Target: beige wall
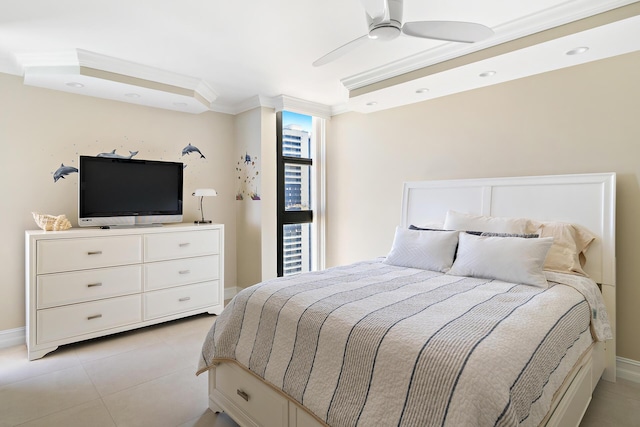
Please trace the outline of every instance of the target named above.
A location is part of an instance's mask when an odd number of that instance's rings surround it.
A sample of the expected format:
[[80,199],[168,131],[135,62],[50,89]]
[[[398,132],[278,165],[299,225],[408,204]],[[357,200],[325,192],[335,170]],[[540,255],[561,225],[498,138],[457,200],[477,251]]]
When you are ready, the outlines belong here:
[[[276,119],[274,109],[256,108],[236,116],[237,155],[238,159],[247,153],[251,155],[258,165],[257,169],[260,179],[259,195],[261,200],[250,200],[245,197],[243,201],[237,201],[237,251],[238,287],[243,288],[277,276],[276,263]],[[236,180],[244,180],[246,175],[241,172],[236,176]]]
[[336,116],[329,123],[327,141],[327,265],[331,266],[387,254],[391,245],[395,226],[399,223],[402,182],[413,180],[603,172],[618,172],[617,205],[617,327],[619,356],[640,361],[640,338],[637,329],[640,324],[640,263],[638,259],[640,252],[640,80],[640,52],[626,55],[377,113],[365,115],[353,113]]
[[[184,220],[189,223],[201,215],[196,198],[189,196],[195,188],[212,187],[218,191],[218,197],[204,199],[205,218],[225,224],[225,285],[230,287],[236,284],[236,234],[235,195],[233,168],[235,157],[235,139],[234,116],[210,112],[197,115],[181,113],[25,86],[19,77],[0,74],[0,172],[0,197],[1,209],[0,234],[3,239],[0,249],[0,331],[24,327],[24,230],[37,228],[31,216],[32,211],[54,214],[65,214],[77,226],[77,174],[71,174],[55,183],[52,174],[62,163],[77,167],[77,155],[93,155],[115,149],[121,155],[130,151],[140,151],[134,158],[182,161],[187,165],[184,174]],[[207,158],[202,160],[197,154],[181,156],[182,148],[189,143],[196,145]]]
[[[262,229],[261,222],[262,200],[252,200],[243,193],[243,201],[235,201],[236,209],[237,233],[237,252],[242,255],[237,259],[237,286],[244,288],[260,281],[262,265],[261,250],[261,235]],[[243,160],[246,154],[250,155],[253,161],[257,163],[255,170],[260,178],[262,161],[261,144],[261,109],[257,108],[237,115],[235,120],[236,136],[236,155],[237,165],[235,183],[237,189],[246,188],[245,180],[253,178],[253,173],[246,173],[246,169],[252,172],[254,168],[245,165]],[[257,190],[258,194],[262,194],[262,185],[258,185]]]
[[277,186],[277,165],[276,116],[274,109],[261,108],[261,142],[262,164],[262,198],[261,202],[262,206],[261,224],[262,228],[261,237],[262,263],[261,280],[268,280],[277,277],[277,196],[276,192]]

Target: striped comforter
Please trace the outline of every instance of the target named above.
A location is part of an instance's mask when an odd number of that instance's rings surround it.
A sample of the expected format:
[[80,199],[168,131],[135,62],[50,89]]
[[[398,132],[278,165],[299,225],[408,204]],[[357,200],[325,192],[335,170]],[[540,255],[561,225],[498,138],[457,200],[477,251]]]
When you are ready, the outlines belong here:
[[548,289],[484,279],[451,276],[429,271],[391,266],[374,260],[341,267],[267,281],[244,290],[235,297],[215,322],[204,343],[199,369],[199,374],[221,361],[233,360],[251,371],[304,406],[319,419],[332,426],[497,426],[538,425],[548,412],[555,392],[593,341],[590,326],[591,317],[607,320],[605,315],[596,316],[600,301],[589,301],[573,287],[551,282]]

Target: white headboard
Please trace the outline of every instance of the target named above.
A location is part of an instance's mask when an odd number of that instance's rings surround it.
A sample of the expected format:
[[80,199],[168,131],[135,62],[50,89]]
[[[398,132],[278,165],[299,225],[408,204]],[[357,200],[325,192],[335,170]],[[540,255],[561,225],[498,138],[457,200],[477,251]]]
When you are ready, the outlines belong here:
[[[402,212],[402,226],[430,224],[436,222],[443,223],[448,209],[474,214],[508,217],[523,217],[544,221],[560,221],[578,224],[586,227],[598,237],[587,251],[587,261],[584,268],[591,278],[602,285],[603,296],[615,335],[615,294],[616,272],[615,241],[615,211],[616,177],[615,173],[590,174],[449,180],[409,182],[404,184]],[[615,378],[615,338],[607,347],[607,369],[604,378]]]
[[544,221],[560,221],[578,224],[586,227],[598,237],[588,250],[585,271],[598,283],[615,286],[615,173],[591,174],[454,180],[409,182],[404,185],[402,213],[402,225],[406,227],[412,224],[417,225],[444,221],[448,209],[474,214],[508,217],[524,217]]

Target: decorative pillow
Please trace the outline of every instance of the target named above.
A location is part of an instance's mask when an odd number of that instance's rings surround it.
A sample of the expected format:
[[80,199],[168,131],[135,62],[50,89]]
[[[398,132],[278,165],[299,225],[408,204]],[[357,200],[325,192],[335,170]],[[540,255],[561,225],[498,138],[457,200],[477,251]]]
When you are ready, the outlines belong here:
[[456,259],[453,265],[447,274],[461,276],[494,279],[507,282],[546,287],[547,283],[543,270],[544,261],[553,242],[553,238],[542,238],[532,239],[512,237],[487,237],[470,235],[465,233],[460,233]]
[[410,225],[409,229],[428,230],[444,230],[443,226],[443,222],[424,222],[426,223],[421,223],[418,225]]
[[458,231],[425,231],[411,230],[397,227],[396,230],[392,248],[384,263],[392,265],[429,270],[434,271],[444,272],[448,271],[452,264],[458,241]]
[[428,231],[454,231],[452,230],[445,230],[441,228],[436,227],[424,226],[420,226],[410,225],[409,228],[409,230]]
[[[540,234],[527,234],[505,233],[483,232],[479,235],[487,237],[509,237],[530,238],[538,238]],[[474,234],[476,233],[472,233],[470,234]]]
[[448,210],[444,225],[444,229],[455,230],[469,230],[485,232],[504,233],[527,234],[535,232],[539,225],[533,221],[526,218],[518,218],[496,217],[469,214]]
[[[459,230],[446,230],[434,228],[430,228],[418,227],[414,225],[410,225],[409,228],[411,230],[433,231],[461,231]],[[470,234],[477,235],[479,235],[478,236],[483,234],[483,232],[479,231],[471,231],[467,230],[463,232]],[[514,234],[512,235],[509,236],[518,236]],[[538,234],[534,236],[538,237]],[[498,233],[493,233],[496,234]]]
[[544,267],[545,270],[587,276],[583,269],[586,260],[585,253],[591,243],[595,240],[595,236],[587,229],[581,226],[567,223],[557,222],[545,222],[541,224],[540,233],[541,237],[553,237],[553,244],[548,254]]

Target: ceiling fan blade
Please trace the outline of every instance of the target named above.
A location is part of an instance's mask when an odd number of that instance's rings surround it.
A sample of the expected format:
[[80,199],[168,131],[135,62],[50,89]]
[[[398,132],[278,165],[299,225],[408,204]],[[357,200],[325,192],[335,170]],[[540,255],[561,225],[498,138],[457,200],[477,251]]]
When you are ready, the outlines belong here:
[[346,44],[332,51],[315,61],[312,65],[316,67],[324,65],[335,60],[344,55],[355,48],[371,40],[368,35],[368,34],[353,40]]
[[366,12],[373,21],[376,22],[385,18],[388,14],[388,5],[387,0],[361,0]]
[[402,32],[407,35],[416,37],[457,42],[471,43],[480,41],[492,36],[495,33],[489,28],[480,24],[467,22],[449,21],[418,21],[416,22],[408,22],[403,25]]

